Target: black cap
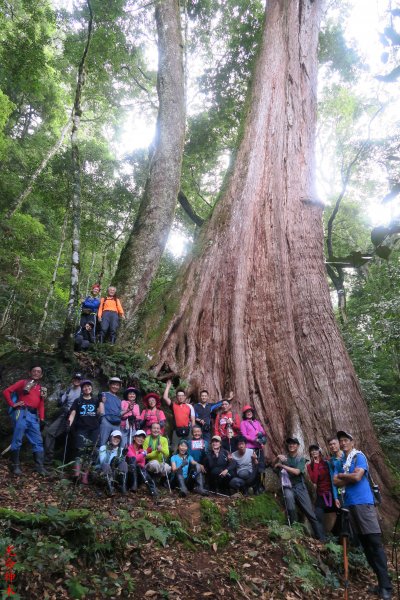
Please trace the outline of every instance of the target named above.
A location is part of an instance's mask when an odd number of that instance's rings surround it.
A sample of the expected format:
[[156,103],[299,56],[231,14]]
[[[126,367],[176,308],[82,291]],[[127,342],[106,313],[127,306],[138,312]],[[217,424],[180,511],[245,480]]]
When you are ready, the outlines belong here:
[[321,451],[321,449],[319,445],[317,444],[311,444],[309,447],[309,452],[314,451],[312,450],[316,450]]
[[336,435],[339,440],[341,439],[339,438],[348,438],[349,440],[353,440],[353,436],[345,431],[343,430],[339,431],[338,431]]
[[75,372],[72,378],[73,379],[80,379],[81,381],[82,377],[82,374],[78,372],[76,374]]
[[286,444],[294,443],[298,445],[300,445],[300,444],[299,440],[295,437],[289,437],[287,438],[286,439]]

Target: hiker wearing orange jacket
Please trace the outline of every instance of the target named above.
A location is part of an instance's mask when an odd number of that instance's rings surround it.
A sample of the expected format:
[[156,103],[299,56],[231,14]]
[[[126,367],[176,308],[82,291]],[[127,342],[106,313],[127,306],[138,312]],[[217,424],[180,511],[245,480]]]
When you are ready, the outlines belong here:
[[98,321],[101,326],[100,339],[100,343],[104,342],[109,331],[111,344],[115,344],[117,331],[119,324],[119,319],[125,319],[124,312],[121,303],[116,294],[116,287],[110,286],[107,291],[107,296],[101,299],[98,311]]

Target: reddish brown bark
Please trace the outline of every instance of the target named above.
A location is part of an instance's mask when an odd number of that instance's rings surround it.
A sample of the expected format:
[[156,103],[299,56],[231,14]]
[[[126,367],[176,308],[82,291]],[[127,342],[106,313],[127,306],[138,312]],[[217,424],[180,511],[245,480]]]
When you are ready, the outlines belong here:
[[188,379],[192,390],[207,387],[214,396],[220,396],[233,388],[238,406],[251,402],[268,429],[270,449],[274,454],[281,449],[286,435],[293,432],[307,449],[309,443],[317,441],[323,445],[328,436],[339,428],[351,429],[360,447],[367,452],[383,483],[388,486],[389,478],[354,371],[343,344],[332,310],[323,257],[322,209],[314,190],[314,146],[318,33],[321,4],[320,0],[269,0],[261,50],[254,75],[250,106],[235,166],[209,224],[200,235],[197,255],[187,266],[176,289],[179,305],[159,348],[157,371],[172,369]]

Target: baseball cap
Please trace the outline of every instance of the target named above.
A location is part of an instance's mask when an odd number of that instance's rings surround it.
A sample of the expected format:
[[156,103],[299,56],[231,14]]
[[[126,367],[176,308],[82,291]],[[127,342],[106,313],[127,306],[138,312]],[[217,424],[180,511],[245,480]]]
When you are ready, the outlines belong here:
[[353,436],[345,431],[343,430],[339,431],[338,431],[336,435],[338,439],[343,438],[348,438],[349,440],[353,440]]
[[74,372],[72,379],[82,379],[82,374],[78,372],[76,372],[75,374]]
[[300,445],[298,438],[294,437],[290,437],[286,438],[286,444],[294,443],[295,444]]
[[143,430],[137,430],[134,435],[135,436],[133,437],[142,436],[146,437],[147,435],[145,431]]
[[213,436],[211,441],[215,441],[214,440],[221,442],[222,441],[220,436],[216,435]]
[[120,430],[115,430],[111,432],[110,437],[113,437],[118,436],[122,438],[122,434]]

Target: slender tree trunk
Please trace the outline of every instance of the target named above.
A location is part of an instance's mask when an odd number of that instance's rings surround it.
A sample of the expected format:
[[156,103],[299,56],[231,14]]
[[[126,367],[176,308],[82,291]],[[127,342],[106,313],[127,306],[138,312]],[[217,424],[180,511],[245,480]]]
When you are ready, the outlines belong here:
[[50,284],[48,294],[44,306],[42,319],[39,326],[38,330],[37,335],[35,346],[38,347],[41,341],[43,329],[48,315],[48,307],[51,299],[52,299],[57,278],[59,266],[64,247],[66,236],[67,230],[68,216],[68,212],[66,212],[64,217],[64,221],[62,227],[60,243],[59,249],[56,261],[52,279]]
[[157,87],[159,100],[159,108],[154,149],[150,161],[149,174],[143,197],[133,229],[121,254],[114,281],[123,304],[126,316],[126,322],[118,340],[125,343],[131,334],[136,310],[145,298],[165,247],[174,216],[180,181],[185,129],[185,100],[182,40],[179,6],[178,0],[164,0],[157,3],[155,12],[158,35],[159,62]]
[[48,152],[33,174],[26,188],[15,201],[9,209],[5,216],[6,220],[10,219],[21,207],[31,193],[38,178],[44,170],[49,162],[57,152],[61,146],[63,142],[70,125],[70,121],[69,119],[62,129],[60,137],[56,143]]
[[325,446],[327,437],[341,427],[354,433],[357,445],[365,449],[386,491],[390,480],[357,380],[334,318],[325,271],[323,251],[322,207],[316,196],[314,184],[314,148],[316,109],[317,51],[321,0],[268,0],[262,43],[254,74],[248,113],[234,168],[209,223],[202,227],[195,256],[182,273],[170,302],[176,308],[158,348],[155,372],[174,371],[188,379],[193,393],[205,386],[216,398],[233,389],[237,409],[250,402],[266,426],[271,453],[281,451],[287,434],[295,434],[305,449],[313,441]]
[[[14,288],[11,293],[8,301],[3,312],[0,322],[0,330],[4,329],[8,323],[10,319],[12,310],[16,297],[16,289]],[[21,278],[22,270],[19,256],[16,256],[15,261],[15,283]]]
[[78,135],[82,113],[82,94],[85,82],[86,74],[86,60],[90,45],[92,33],[93,21],[93,15],[90,1],[86,0],[89,12],[89,17],[87,31],[87,38],[83,54],[79,65],[77,82],[74,105],[72,115],[71,147],[72,163],[72,247],[70,291],[68,303],[66,319],[62,342],[63,348],[67,351],[72,348],[72,337],[75,326],[75,319],[79,296],[80,251],[80,227],[81,205],[81,170]]

